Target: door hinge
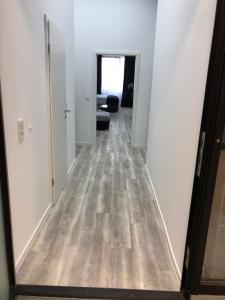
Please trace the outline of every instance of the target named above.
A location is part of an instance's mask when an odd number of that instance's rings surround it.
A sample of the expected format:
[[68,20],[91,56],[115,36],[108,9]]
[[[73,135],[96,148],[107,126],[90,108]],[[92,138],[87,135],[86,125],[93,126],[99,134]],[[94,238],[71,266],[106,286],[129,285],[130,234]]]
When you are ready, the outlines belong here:
[[199,152],[197,165],[196,174],[199,178],[201,174],[201,172],[203,157],[205,142],[206,132],[203,131],[201,134],[200,144],[199,148]]
[[54,178],[52,178],[52,186],[54,186]]
[[50,43],[48,43],[48,53],[50,53]]

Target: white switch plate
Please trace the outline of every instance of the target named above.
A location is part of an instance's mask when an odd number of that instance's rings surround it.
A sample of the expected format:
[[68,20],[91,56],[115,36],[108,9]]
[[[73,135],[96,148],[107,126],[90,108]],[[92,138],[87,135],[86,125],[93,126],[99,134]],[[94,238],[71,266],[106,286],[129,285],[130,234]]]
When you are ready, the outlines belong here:
[[23,119],[19,119],[17,122],[17,129],[18,139],[19,143],[22,143],[24,140],[24,123]]

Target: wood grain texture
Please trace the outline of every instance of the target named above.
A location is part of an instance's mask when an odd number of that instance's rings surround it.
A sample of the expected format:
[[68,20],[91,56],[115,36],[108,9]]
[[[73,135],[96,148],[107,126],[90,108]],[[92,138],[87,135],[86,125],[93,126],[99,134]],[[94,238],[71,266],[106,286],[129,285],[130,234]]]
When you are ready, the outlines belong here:
[[119,113],[111,114],[110,131],[97,131],[97,142],[95,146],[77,146],[77,162],[73,172],[69,179],[62,198],[46,221],[40,233],[31,248],[17,275],[17,282],[23,284],[58,285],[139,289],[166,290],[179,290],[179,285],[163,227],[155,205],[154,198],[145,169],[145,150],[131,148],[131,109],[120,109]]

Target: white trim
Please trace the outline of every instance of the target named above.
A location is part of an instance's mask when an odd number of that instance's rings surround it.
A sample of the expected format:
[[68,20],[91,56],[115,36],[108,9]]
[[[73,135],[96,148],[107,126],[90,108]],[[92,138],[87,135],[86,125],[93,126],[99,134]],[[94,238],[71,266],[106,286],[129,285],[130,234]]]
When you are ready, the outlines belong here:
[[113,50],[96,50],[94,51],[95,55],[104,55],[109,56],[111,55],[120,57],[121,56],[135,56],[139,55],[139,51],[135,51]]
[[163,216],[159,203],[156,192],[153,185],[149,171],[147,165],[145,165],[145,168],[151,185],[152,191],[153,189],[154,199],[155,203],[159,214],[164,228],[165,233],[169,247],[172,258],[174,263],[176,274],[180,283],[181,280],[181,273],[177,263],[176,259],[170,239],[166,224],[164,220]]
[[137,146],[135,146],[136,142],[135,143],[136,135],[136,127],[137,121],[136,123],[138,107],[137,101],[138,103],[138,91],[139,75],[140,59],[140,55],[138,52],[136,55],[135,66],[135,70],[134,85],[133,102],[133,106],[132,123],[131,140],[131,146],[137,148]]
[[146,150],[146,146],[142,145],[137,145],[135,144],[131,146],[134,148]]
[[83,145],[86,146],[92,146],[92,144],[87,142],[76,142],[76,145],[80,146],[78,145],[83,146]]
[[24,261],[25,258],[34,242],[42,227],[42,226],[50,213],[50,212],[52,209],[52,203],[50,203],[42,217],[38,224],[34,230],[25,247],[21,254],[17,260],[15,264],[16,274]]
[[139,74],[140,58],[140,54],[138,51],[108,50],[107,51],[101,50],[95,50],[93,53],[93,84],[92,91],[93,89],[92,100],[92,124],[93,129],[92,134],[92,145],[95,145],[96,141],[96,107],[97,85],[97,55],[101,55],[126,56],[134,56],[136,57],[135,64],[135,70],[134,87],[133,106],[132,123],[131,144],[132,147],[137,147],[135,146],[136,128],[137,111],[138,93]]
[[48,147],[49,167],[49,197],[52,204],[53,205],[54,205],[53,192],[52,180],[53,176],[53,159],[52,155],[53,151],[52,134],[52,100],[51,96],[50,77],[50,59],[48,50],[49,38],[49,19],[47,15],[45,13],[44,17],[45,35],[45,47],[46,67],[46,75],[47,97],[47,101],[48,121]]
[[75,158],[71,164],[67,172],[67,176],[69,176],[72,172],[75,166],[77,161],[76,158]]
[[92,100],[92,129],[93,127],[92,134],[92,145],[94,146],[96,143],[96,111],[97,93],[97,55],[100,54],[102,54],[97,51],[94,51],[93,54],[93,78],[92,82],[93,84],[92,91],[93,89]]

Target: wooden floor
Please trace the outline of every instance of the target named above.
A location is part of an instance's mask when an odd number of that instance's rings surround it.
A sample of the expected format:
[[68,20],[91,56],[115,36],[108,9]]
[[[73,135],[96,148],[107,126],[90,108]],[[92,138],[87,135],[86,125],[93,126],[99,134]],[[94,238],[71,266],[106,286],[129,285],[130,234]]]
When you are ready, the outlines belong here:
[[119,113],[111,114],[110,130],[97,132],[97,142],[95,147],[79,146],[77,150],[77,162],[62,198],[46,222],[28,254],[17,275],[17,282],[25,284],[58,285],[139,289],[168,290],[179,290],[179,285],[161,221],[155,205],[153,195],[145,169],[145,154],[142,149],[131,149],[131,109],[120,109]]

